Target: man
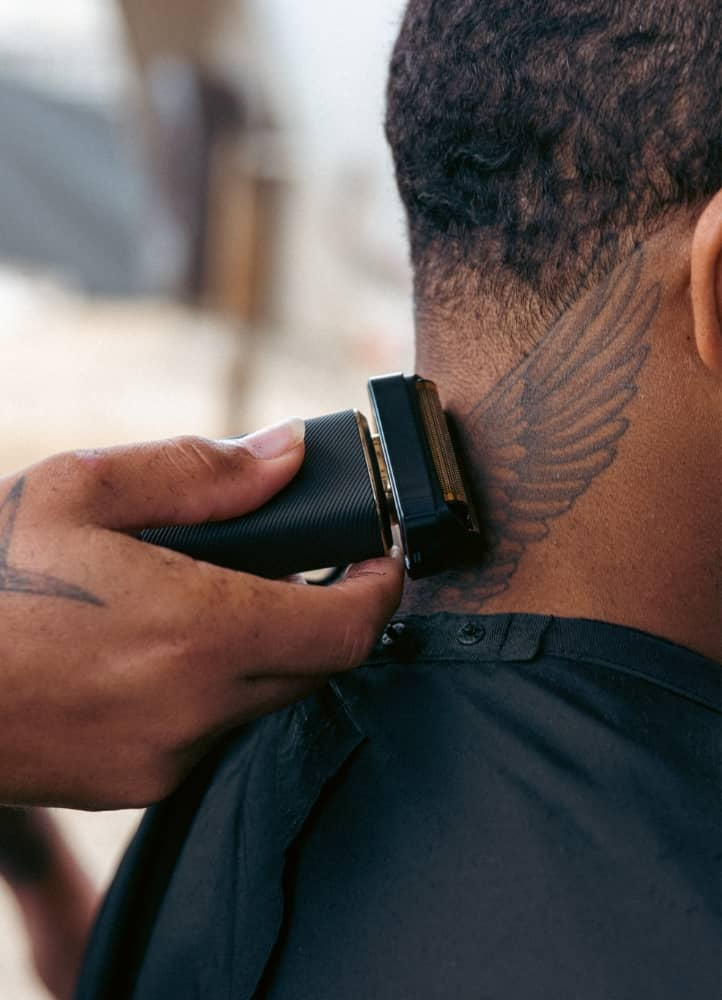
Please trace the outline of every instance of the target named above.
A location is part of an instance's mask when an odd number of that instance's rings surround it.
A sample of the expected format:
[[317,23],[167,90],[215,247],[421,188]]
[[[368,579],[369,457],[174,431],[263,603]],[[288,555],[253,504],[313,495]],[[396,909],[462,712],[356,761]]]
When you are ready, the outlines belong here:
[[364,668],[333,682],[324,692],[246,729],[146,822],[107,901],[89,953],[78,996],[328,1000],[487,998],[491,1000],[675,998],[717,999],[720,989],[720,670],[720,563],[722,304],[722,48],[716,4],[598,0],[411,0],[392,61],[387,126],[407,213],[416,281],[418,371],[437,381],[460,436],[488,537],[487,558],[478,565],[408,588],[401,614]]

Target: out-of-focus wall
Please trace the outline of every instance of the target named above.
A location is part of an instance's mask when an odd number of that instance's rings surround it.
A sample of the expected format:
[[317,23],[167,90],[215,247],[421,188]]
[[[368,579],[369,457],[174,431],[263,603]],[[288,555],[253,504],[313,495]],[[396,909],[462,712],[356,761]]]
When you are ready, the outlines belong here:
[[212,44],[219,20],[234,4],[235,0],[174,0],[170,3],[144,0],[117,0],[123,13],[135,55],[141,65],[145,66],[149,60],[160,52],[171,52],[178,57],[186,57],[199,61],[205,57],[207,48]]
[[388,61],[405,6],[404,0],[375,0],[340,4],[330,0],[236,0],[236,17],[242,16],[247,44],[239,45],[232,29],[219,35],[215,49],[218,62],[241,76],[251,64],[270,93],[286,133],[286,162],[280,157],[273,168],[288,179],[286,226],[281,253],[278,313],[283,324],[327,330],[338,336],[383,337],[394,341],[395,352],[411,338],[410,283],[403,214],[397,196],[390,157],[383,134],[384,100]]
[[267,40],[279,89],[285,90],[284,102],[308,143],[307,155],[315,168],[325,172],[338,161],[353,155],[378,162],[386,159],[382,130],[384,94],[388,61],[405,5],[405,0],[366,0],[340,4],[334,0],[253,0],[252,9],[259,37]]

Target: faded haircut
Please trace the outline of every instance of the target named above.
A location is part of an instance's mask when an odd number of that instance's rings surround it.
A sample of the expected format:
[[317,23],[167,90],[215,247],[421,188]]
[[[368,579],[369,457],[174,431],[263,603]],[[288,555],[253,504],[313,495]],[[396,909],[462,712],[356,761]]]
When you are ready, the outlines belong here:
[[477,290],[547,323],[681,208],[694,206],[722,187],[722,32],[718,0],[478,0],[410,0],[394,51],[389,78],[386,130],[395,161],[398,185],[407,213],[417,301],[421,307],[447,306],[474,281]]

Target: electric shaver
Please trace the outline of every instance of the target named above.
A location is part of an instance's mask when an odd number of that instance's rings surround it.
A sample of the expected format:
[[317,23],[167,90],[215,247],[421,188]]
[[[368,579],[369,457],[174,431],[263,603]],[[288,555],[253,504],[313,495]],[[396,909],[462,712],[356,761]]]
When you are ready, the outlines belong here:
[[462,563],[479,536],[479,529],[435,384],[419,377],[396,374],[370,379],[368,389],[377,433],[372,435],[366,418],[354,409],[306,420],[305,459],[293,482],[257,511],[231,520],[145,530],[139,535],[142,540],[187,554],[196,559],[266,577],[279,578],[299,572],[346,565],[387,554],[396,531],[409,577],[420,578]]

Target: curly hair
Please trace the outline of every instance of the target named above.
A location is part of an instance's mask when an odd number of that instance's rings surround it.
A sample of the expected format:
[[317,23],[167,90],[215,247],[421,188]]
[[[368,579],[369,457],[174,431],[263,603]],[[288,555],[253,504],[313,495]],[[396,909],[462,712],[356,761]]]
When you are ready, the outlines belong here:
[[398,185],[407,212],[417,300],[447,301],[458,294],[458,273],[471,274],[480,288],[503,302],[506,296],[548,321],[576,299],[582,289],[605,275],[622,255],[659,228],[681,206],[693,206],[722,187],[722,41],[719,0],[515,0],[410,0],[391,61],[386,127],[395,162]]

